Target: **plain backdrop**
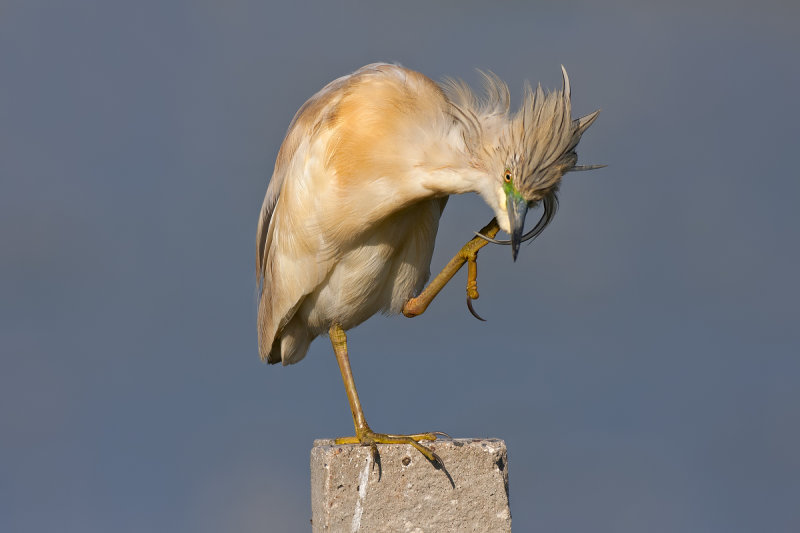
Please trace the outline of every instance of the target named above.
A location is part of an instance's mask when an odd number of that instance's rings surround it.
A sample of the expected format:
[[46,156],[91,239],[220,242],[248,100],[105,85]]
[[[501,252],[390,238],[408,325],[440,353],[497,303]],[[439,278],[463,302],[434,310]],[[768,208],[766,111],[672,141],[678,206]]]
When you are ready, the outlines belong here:
[[[795,532],[800,530],[800,378],[798,161],[800,4],[788,1],[558,2],[472,2],[40,1],[0,1],[0,530],[7,532],[299,532],[310,530],[308,455],[313,439],[352,434],[352,421],[328,339],[317,339],[302,364],[285,368],[261,364],[256,351],[254,255],[256,220],[279,145],[295,110],[325,83],[372,61],[396,61],[438,80],[450,75],[478,84],[475,68],[490,69],[509,82],[515,106],[525,79],[559,89],[561,63],[571,75],[575,115],[604,110],[579,147],[580,162],[609,168],[565,177],[559,214],[548,230],[513,263],[508,249],[490,245],[479,254],[479,323],[466,312],[462,272],[421,318],[376,317],[349,333],[352,364],[367,418],[376,430],[390,432],[445,431],[457,437],[503,437],[509,446],[511,508],[516,532]],[[435,271],[492,215],[480,198],[452,197],[443,217],[432,267]]]

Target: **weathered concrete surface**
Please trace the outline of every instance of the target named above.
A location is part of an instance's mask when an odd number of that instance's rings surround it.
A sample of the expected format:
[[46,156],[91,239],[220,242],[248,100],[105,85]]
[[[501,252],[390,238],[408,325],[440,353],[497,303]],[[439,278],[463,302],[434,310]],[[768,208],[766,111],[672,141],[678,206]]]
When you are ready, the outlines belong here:
[[334,445],[332,440],[316,440],[311,453],[312,522],[314,532],[411,532],[415,533],[478,532],[511,532],[511,519],[508,502],[508,463],[505,442],[497,439],[445,439],[426,444],[442,458],[447,472],[435,469],[419,452],[409,445],[378,445],[382,473],[379,481],[379,468],[374,463],[370,448],[358,445]]

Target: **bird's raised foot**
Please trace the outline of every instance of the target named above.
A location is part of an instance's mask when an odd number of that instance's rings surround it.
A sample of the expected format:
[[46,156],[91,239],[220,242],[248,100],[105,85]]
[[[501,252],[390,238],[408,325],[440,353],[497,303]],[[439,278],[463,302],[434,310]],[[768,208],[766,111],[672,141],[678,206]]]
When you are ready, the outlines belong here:
[[464,264],[468,263],[467,300],[467,305],[471,313],[480,320],[484,320],[475,311],[472,305],[472,300],[478,299],[476,276],[477,278],[477,252],[493,238],[500,229],[497,221],[494,217],[489,223],[481,229],[477,236],[468,241],[419,295],[407,301],[402,311],[405,316],[410,318],[423,314],[433,299]]
[[467,297],[467,307],[471,314],[477,319],[481,321],[487,321],[479,315],[474,309],[472,301],[479,298],[479,294],[477,290],[477,250],[469,255],[467,259],[468,267],[468,277],[466,289]]
[[358,435],[349,437],[342,437],[335,439],[335,444],[360,444],[364,446],[369,446],[373,449],[373,454],[378,464],[377,453],[377,444],[405,444],[410,445],[417,449],[436,469],[442,469],[444,466],[443,462],[437,454],[427,447],[419,443],[419,441],[435,441],[438,435],[447,437],[447,434],[440,432],[434,432],[405,435],[386,434],[376,433],[367,428]]

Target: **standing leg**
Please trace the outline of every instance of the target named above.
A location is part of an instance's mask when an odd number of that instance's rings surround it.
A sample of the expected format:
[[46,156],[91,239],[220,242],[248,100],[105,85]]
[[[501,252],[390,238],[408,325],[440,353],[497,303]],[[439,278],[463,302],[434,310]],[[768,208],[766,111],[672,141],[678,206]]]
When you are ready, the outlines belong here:
[[342,437],[335,440],[336,444],[358,444],[372,446],[373,454],[377,454],[377,444],[408,444],[413,446],[423,454],[436,468],[441,468],[442,464],[441,459],[431,450],[420,444],[418,440],[436,440],[436,433],[427,433],[408,435],[402,435],[382,434],[373,432],[366,422],[356,389],[347,351],[346,336],[345,332],[339,324],[334,324],[329,331],[331,341],[342,376],[353,418],[356,436],[352,437]]

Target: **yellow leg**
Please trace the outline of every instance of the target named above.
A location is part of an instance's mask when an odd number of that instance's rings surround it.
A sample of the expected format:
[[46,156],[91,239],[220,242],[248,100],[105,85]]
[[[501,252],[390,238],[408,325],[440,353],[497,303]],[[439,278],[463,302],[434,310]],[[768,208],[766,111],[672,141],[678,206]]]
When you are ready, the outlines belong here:
[[[423,313],[435,297],[465,263],[468,263],[467,301],[471,312],[475,314],[470,301],[478,298],[477,285],[477,267],[476,260],[478,251],[489,242],[476,236],[465,244],[440,272],[417,297],[411,299],[404,305],[403,314],[408,317],[414,317]],[[494,218],[479,232],[493,239],[499,230],[498,222]]]
[[340,325],[334,324],[329,331],[331,341],[342,376],[353,418],[356,436],[350,437],[344,437],[335,439],[336,444],[359,444],[372,446],[373,454],[377,456],[377,444],[408,444],[413,446],[438,468],[443,466],[440,458],[431,450],[420,444],[418,440],[436,440],[436,433],[426,433],[407,435],[382,434],[373,432],[366,422],[356,389],[352,372],[350,366],[345,332]]

